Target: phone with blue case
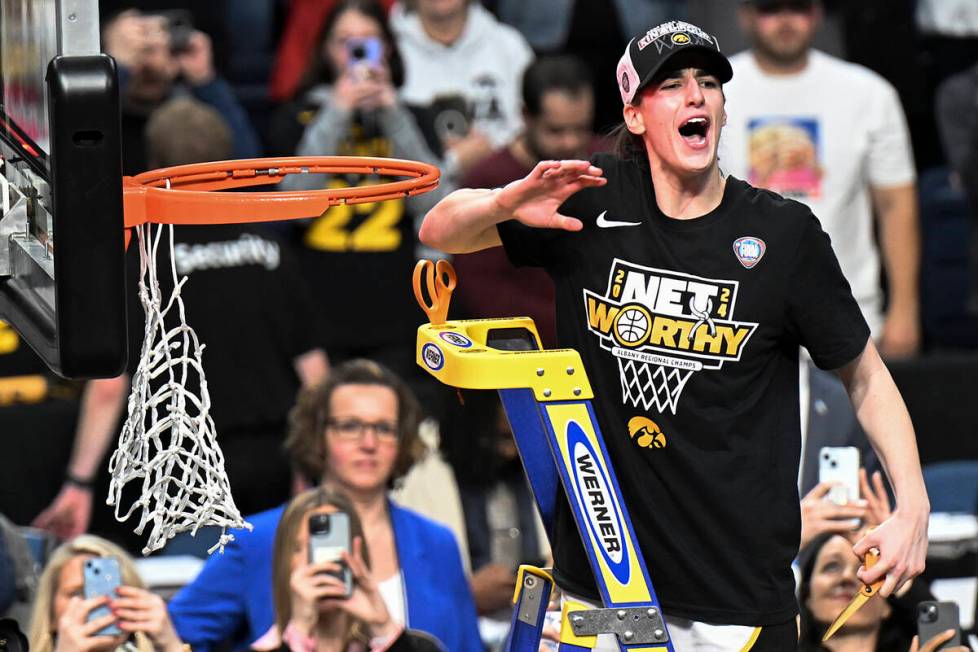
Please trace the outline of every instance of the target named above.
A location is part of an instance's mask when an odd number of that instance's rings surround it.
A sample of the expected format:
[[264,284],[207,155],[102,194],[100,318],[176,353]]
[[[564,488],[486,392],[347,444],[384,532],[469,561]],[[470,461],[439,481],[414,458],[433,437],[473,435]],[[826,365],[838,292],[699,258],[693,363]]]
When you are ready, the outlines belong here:
[[[116,597],[116,589],[120,586],[121,578],[119,563],[115,558],[107,557],[86,559],[83,565],[84,586],[83,591],[86,600],[102,596]],[[112,614],[108,605],[103,605],[91,611],[87,617],[88,622]],[[116,636],[122,632],[116,624],[110,624],[97,632],[95,636]]]

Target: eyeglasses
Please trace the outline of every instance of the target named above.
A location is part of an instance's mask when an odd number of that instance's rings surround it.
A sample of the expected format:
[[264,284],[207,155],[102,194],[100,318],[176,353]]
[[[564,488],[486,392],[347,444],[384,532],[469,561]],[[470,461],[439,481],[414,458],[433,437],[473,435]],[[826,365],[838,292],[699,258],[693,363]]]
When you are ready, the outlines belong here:
[[360,441],[368,430],[372,430],[378,440],[390,443],[396,442],[399,438],[399,431],[396,423],[383,421],[373,422],[367,422],[357,419],[344,419],[340,420],[332,419],[327,422],[327,428],[333,431],[339,439],[347,441]]

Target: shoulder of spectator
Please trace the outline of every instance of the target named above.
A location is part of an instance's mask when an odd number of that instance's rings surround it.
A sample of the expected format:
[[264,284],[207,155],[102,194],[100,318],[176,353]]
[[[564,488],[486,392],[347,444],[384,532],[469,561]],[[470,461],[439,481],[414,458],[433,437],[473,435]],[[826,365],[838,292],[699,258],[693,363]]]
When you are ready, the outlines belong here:
[[459,187],[464,188],[494,188],[514,180],[510,178],[504,179],[498,173],[500,160],[506,157],[508,146],[495,150],[471,167],[460,180]]
[[454,534],[448,526],[427,517],[411,509],[390,501],[390,507],[392,512],[424,542],[426,547],[431,545],[431,550],[435,551],[437,546],[439,550],[444,546],[453,546],[457,551],[458,545]]
[[978,74],[969,70],[949,77],[941,82],[938,86],[935,95],[935,102],[938,112],[951,111],[955,112],[955,119],[958,111],[968,111],[973,112],[978,104]]
[[233,91],[227,81],[219,75],[216,75],[205,83],[197,85],[189,84],[182,84],[185,88],[189,89],[192,94],[199,97],[217,94],[226,94],[234,97]]
[[129,67],[116,61],[117,76],[120,94],[124,93],[126,88],[131,80],[132,76],[132,72]]
[[216,558],[227,557],[229,552],[233,556],[240,553],[246,555],[256,551],[252,549],[256,547],[263,550],[268,542],[273,540],[275,532],[284,510],[284,506],[279,506],[268,510],[247,516],[244,520],[252,526],[251,530],[244,528],[231,530],[234,538],[230,543],[226,545],[224,554],[218,553],[210,556],[207,563]]
[[895,87],[882,75],[864,65],[842,59],[814,49],[811,54],[812,60],[815,64],[832,68],[832,82],[842,85],[847,89],[854,89],[864,94],[879,94],[873,97],[882,97],[899,101],[898,94]]
[[[532,49],[525,37],[516,28],[501,21],[490,14],[490,18],[494,22],[492,38],[493,42],[498,45],[498,52],[507,53],[517,59],[526,59],[526,63],[532,60],[534,56]],[[472,5],[473,10],[480,10],[491,13],[480,5]]]

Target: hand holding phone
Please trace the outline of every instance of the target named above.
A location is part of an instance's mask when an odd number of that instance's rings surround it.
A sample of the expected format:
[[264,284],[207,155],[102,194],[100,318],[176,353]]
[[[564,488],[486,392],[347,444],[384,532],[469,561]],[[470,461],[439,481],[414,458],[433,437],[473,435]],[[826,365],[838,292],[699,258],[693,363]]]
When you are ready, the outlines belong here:
[[859,499],[859,476],[860,460],[859,450],[854,447],[824,447],[820,449],[819,460],[819,483],[830,482],[834,484],[827,496],[828,500],[838,505],[843,505],[854,502]]
[[959,614],[958,605],[953,602],[924,601],[917,605],[917,626],[920,644],[925,645],[933,638],[950,629],[955,630],[954,636],[933,649],[936,650],[946,650],[961,645]]
[[360,38],[354,37],[346,40],[345,45],[347,56],[347,68],[352,68],[358,66],[365,66],[373,68],[381,66],[383,58],[383,45],[381,39],[374,37],[366,37]]
[[309,564],[315,564],[326,562],[335,562],[341,566],[340,571],[330,574],[343,581],[345,589],[345,597],[349,597],[352,593],[352,575],[348,566],[342,558],[342,552],[351,553],[351,534],[349,516],[344,512],[335,512],[331,514],[311,514],[308,519],[309,539]]
[[[111,599],[116,597],[116,590],[121,584],[121,575],[118,561],[111,557],[96,557],[85,560],[83,567],[83,574],[84,582],[83,591],[85,600],[105,596]],[[111,614],[110,607],[106,604],[98,607],[89,612],[86,622],[89,622]],[[121,633],[119,627],[113,623],[96,632],[94,636],[115,636]]]

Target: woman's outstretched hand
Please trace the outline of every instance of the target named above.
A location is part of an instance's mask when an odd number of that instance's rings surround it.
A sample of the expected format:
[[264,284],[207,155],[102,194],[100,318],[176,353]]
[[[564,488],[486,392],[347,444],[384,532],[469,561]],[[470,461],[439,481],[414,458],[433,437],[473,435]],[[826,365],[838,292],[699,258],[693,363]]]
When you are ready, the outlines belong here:
[[573,194],[585,188],[601,186],[607,183],[602,170],[586,161],[578,160],[540,161],[526,177],[510,183],[494,196],[499,208],[513,215],[515,219],[529,226],[541,228],[554,228],[577,231],[584,227],[580,220],[559,213],[558,208]]

